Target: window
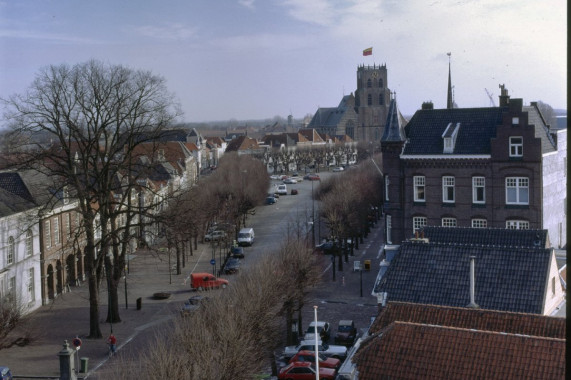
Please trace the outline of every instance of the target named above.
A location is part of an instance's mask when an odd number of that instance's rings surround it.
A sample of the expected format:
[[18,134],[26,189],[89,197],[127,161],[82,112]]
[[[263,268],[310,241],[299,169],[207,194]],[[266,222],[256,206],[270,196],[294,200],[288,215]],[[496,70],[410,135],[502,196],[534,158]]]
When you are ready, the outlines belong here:
[[519,125],[519,117],[512,117],[512,125]]
[[529,223],[528,221],[518,220],[510,220],[506,221],[506,228],[509,229],[529,229]]
[[521,137],[510,137],[509,142],[509,156],[512,157],[522,157],[523,155],[523,138]]
[[371,79],[368,79],[367,82],[367,88],[371,88],[372,87],[372,83]]
[[426,201],[425,194],[425,177],[423,176],[415,176],[413,177],[414,185],[414,201],[417,202],[424,202]]
[[47,220],[44,222],[45,232],[44,230],[45,241],[45,245],[47,248],[51,247],[51,225],[49,220]]
[[526,177],[506,177],[506,204],[525,205],[529,205],[529,179]]
[[71,212],[70,212],[65,215],[67,215],[66,220],[66,224],[67,236],[70,237],[71,237],[72,229],[71,224]]
[[485,203],[485,177],[472,177],[472,192],[473,198],[472,202],[475,203]]
[[387,244],[392,244],[392,236],[391,238],[392,224],[391,215],[387,215],[386,218],[386,240]]
[[370,94],[368,94],[367,99],[367,103],[370,107],[372,104],[372,95]]
[[420,229],[421,228],[427,225],[427,218],[425,217],[413,217],[413,233]]
[[389,176],[387,175],[385,175],[385,201],[389,201],[389,185],[390,181],[389,180]]
[[442,227],[455,227],[457,226],[457,222],[456,218],[446,217],[444,218],[442,218]]
[[26,234],[26,254],[27,256],[31,256],[33,253],[33,234],[31,229],[29,229]]
[[379,94],[379,105],[384,105],[384,94],[380,93],[382,94]]
[[15,295],[16,287],[16,280],[15,276],[13,276],[9,278],[8,283],[7,294]]
[[8,245],[7,260],[7,264],[9,265],[14,263],[15,259],[15,244],[14,239],[11,235],[8,239]]
[[445,176],[442,178],[443,194],[443,202],[448,203],[454,203],[455,199],[455,177],[451,176]]
[[383,88],[383,80],[381,77],[378,82],[379,87],[382,88]]
[[56,245],[60,243],[59,228],[59,218],[55,218],[54,221],[54,237],[55,243]]
[[475,218],[477,219],[472,219],[471,223],[471,227],[474,228],[487,228],[487,220],[485,219],[481,219]]
[[553,298],[556,294],[556,286],[555,277],[552,277],[551,282],[552,294],[552,296]]
[[35,297],[34,284],[35,280],[34,279],[34,268],[29,268],[28,271],[28,282],[27,286],[28,296],[29,301],[31,302],[35,301]]

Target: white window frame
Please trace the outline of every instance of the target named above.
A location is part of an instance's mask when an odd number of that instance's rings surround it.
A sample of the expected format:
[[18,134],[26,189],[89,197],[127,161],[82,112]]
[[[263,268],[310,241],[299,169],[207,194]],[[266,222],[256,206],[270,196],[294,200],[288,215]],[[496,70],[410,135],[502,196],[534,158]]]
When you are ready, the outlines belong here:
[[521,136],[513,136],[509,137],[509,156],[512,157],[522,157],[523,155],[523,137]]
[[33,233],[31,229],[28,229],[27,233],[26,234],[26,247],[25,245],[26,252],[26,256],[31,256],[33,253]]
[[423,227],[427,225],[427,217],[421,216],[415,216],[417,217],[413,217],[413,234],[418,230]]
[[44,230],[45,244],[46,248],[50,248],[51,246],[51,224],[49,219],[44,221],[44,226],[45,232]]
[[386,238],[387,244],[392,244],[392,220],[391,215],[386,215]]
[[34,268],[32,267],[28,269],[28,285],[27,283],[28,298],[29,302],[34,302],[35,300],[35,287],[34,283],[35,281],[34,276],[35,278]]
[[54,218],[54,244],[57,245],[60,243],[60,239],[59,222],[59,218],[55,217],[57,218]]
[[511,205],[529,205],[529,177],[506,177],[505,187],[507,192],[505,193],[506,199],[506,204]]
[[16,277],[14,276],[12,276],[8,278],[7,289],[7,294],[14,296],[16,295]]
[[[484,204],[485,202],[485,177],[481,176],[476,176],[472,177],[472,202],[476,204]],[[479,189],[481,192],[481,198],[483,199],[479,199]]]
[[457,227],[457,219],[452,217],[443,217],[441,223],[442,223],[442,227]]
[[[426,202],[426,187],[425,182],[426,184],[425,176],[414,176],[413,179],[413,183],[414,201],[417,202]],[[419,196],[422,195],[422,198]]]
[[529,221],[521,220],[507,220],[506,223],[506,229],[519,229],[526,230],[530,228]]
[[487,228],[487,219],[479,218],[475,218],[471,220],[471,227],[474,228]]
[[7,259],[7,265],[13,265],[16,259],[15,242],[15,241],[14,237],[10,236],[8,238],[8,247],[6,261]]
[[442,199],[443,203],[454,203],[455,201],[455,177],[453,176],[443,176],[442,179]]

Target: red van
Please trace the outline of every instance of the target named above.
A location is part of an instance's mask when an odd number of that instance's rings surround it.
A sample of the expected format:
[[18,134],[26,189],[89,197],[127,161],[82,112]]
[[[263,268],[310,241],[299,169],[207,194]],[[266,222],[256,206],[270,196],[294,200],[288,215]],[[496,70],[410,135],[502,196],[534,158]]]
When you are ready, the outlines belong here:
[[207,273],[192,273],[190,276],[190,283],[191,289],[196,290],[206,290],[216,288],[221,288],[219,287],[226,288],[228,285],[228,281],[224,279],[219,279],[211,274]]

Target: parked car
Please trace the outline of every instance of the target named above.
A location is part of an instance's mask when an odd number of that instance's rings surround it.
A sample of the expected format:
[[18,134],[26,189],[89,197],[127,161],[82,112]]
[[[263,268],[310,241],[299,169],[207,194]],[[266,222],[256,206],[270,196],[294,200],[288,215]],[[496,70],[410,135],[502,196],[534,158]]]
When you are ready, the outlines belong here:
[[268,205],[272,205],[276,203],[276,198],[273,196],[270,196],[266,197],[265,203]]
[[190,274],[190,286],[192,290],[204,290],[222,288],[226,288],[230,282],[224,279],[219,279],[208,273],[200,273],[194,273]]
[[[300,351],[290,359],[289,363],[298,362],[307,362],[311,363],[315,366],[315,352],[313,351],[302,350]],[[334,358],[329,358],[322,354],[318,352],[319,362],[319,366],[326,368],[332,368],[338,370],[341,364],[341,360]]]
[[241,258],[240,259],[245,257],[244,252],[244,248],[239,246],[232,246],[230,251],[231,257],[237,258]]
[[225,262],[227,263],[224,265],[223,272],[226,274],[234,274],[238,272],[241,264],[240,259],[231,257]]
[[204,240],[207,242],[214,241],[224,240],[226,237],[227,236],[225,231],[218,230],[214,230],[216,231],[209,232],[204,236]]
[[[334,358],[338,359],[342,361],[346,359],[347,353],[347,347],[338,345],[329,345],[318,340],[318,351],[325,356]],[[303,340],[296,346],[286,346],[284,349],[284,359],[288,362],[297,352],[304,350],[311,351],[315,352],[315,340],[307,341],[309,340]]]
[[[291,380],[311,380],[316,379],[316,370],[310,363],[304,362],[294,362],[296,363],[291,363],[281,369],[278,375],[278,379]],[[331,368],[319,367],[319,379],[326,380],[334,380],[336,375],[336,370]]]
[[277,188],[276,192],[280,195],[287,195],[287,186],[284,184],[280,184],[282,185],[278,185]]
[[349,346],[353,345],[357,335],[357,330],[352,320],[340,320],[338,325],[338,329],[334,339],[335,344]]
[[298,190],[296,189],[292,189],[291,191],[291,195],[296,195],[298,194]]
[[298,182],[295,179],[291,178],[287,178],[283,180],[283,183],[286,184],[294,184]]
[[196,295],[196,296],[191,297],[186,301],[185,302],[181,309],[181,315],[184,316],[188,315],[195,310],[199,308],[200,304],[208,299],[208,297],[200,295]]
[[270,178],[272,180],[278,180],[282,177],[281,176],[276,174],[277,175],[271,175]]
[[239,246],[250,246],[254,243],[255,237],[255,233],[253,228],[243,228],[239,230],[237,242]]
[[320,339],[324,342],[328,342],[330,338],[330,325],[328,322],[320,321],[315,322],[311,322],[307,329],[303,339],[306,340],[315,340],[315,326],[317,326],[317,332],[319,333]]
[[314,253],[319,254],[332,254],[333,252],[334,246],[334,242],[332,241],[326,241],[316,246],[314,250]]
[[340,166],[338,167],[336,167],[331,170],[334,172],[339,172],[344,171],[344,168]]
[[12,380],[13,378],[10,370],[8,367],[0,366],[0,380]]

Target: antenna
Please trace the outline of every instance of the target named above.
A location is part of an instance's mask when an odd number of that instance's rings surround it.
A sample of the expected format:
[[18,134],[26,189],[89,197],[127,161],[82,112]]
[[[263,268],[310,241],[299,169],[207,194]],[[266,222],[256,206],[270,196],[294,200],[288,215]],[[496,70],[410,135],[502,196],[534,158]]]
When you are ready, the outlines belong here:
[[494,102],[493,94],[491,94],[485,87],[485,91],[490,101],[490,106],[495,107],[496,107],[495,100]]

